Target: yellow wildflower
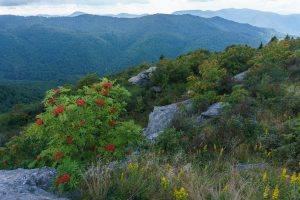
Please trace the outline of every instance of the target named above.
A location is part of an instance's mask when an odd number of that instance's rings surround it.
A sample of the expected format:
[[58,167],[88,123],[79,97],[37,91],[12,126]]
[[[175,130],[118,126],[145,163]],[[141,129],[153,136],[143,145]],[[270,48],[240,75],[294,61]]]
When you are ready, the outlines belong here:
[[269,132],[267,128],[264,129],[264,134],[267,135],[269,134]]
[[213,146],[214,151],[217,151],[217,147],[215,143]]
[[177,176],[178,180],[179,181],[180,181],[184,174],[184,172],[181,168],[178,174],[178,178]]
[[279,190],[278,184],[277,186],[276,184],[274,191],[273,192],[272,199],[274,199],[274,200],[278,199],[280,191]]
[[178,190],[175,188],[174,192],[174,196],[176,200],[186,200],[188,198],[188,194],[184,188],[182,187]]
[[280,177],[283,179],[285,179],[289,178],[289,175],[287,173],[287,169],[285,168],[283,168],[282,172]]
[[224,186],[223,191],[225,193],[227,193],[229,191],[229,187],[228,183]]
[[168,162],[166,165],[167,170],[170,171],[172,167]]
[[224,152],[224,148],[222,147],[220,151],[219,157],[220,156],[221,158]]
[[267,178],[267,172],[265,171],[262,177],[262,181],[265,182]]
[[260,142],[258,145],[258,149],[261,150],[263,146]]
[[264,199],[268,199],[269,195],[269,190],[270,192],[269,186],[266,186],[264,191],[263,196]]
[[296,174],[296,173],[295,171],[291,177],[291,180],[290,181],[292,185],[296,184],[298,178]]
[[124,180],[124,173],[122,171],[120,180]]
[[130,172],[137,171],[138,171],[139,166],[138,163],[133,163],[135,164],[130,163],[128,169]]
[[161,180],[161,187],[165,190],[166,190],[168,186],[168,182],[166,178],[167,177],[162,177]]

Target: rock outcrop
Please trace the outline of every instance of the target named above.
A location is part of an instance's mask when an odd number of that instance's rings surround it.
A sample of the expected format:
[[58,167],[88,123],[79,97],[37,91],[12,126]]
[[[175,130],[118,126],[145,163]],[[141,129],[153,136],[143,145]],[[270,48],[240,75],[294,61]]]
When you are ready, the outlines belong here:
[[247,71],[240,73],[234,76],[232,79],[234,82],[240,82],[244,81],[244,80],[246,77]]
[[204,112],[201,113],[201,117],[208,118],[210,118],[220,115],[220,113],[225,106],[229,104],[222,102],[217,102],[219,103],[215,103],[208,107],[208,109]]
[[128,81],[133,84],[141,86],[148,84],[150,82],[150,78],[153,72],[156,71],[157,67],[153,66],[148,69],[141,72],[137,75],[133,77],[131,77]]
[[52,184],[53,178],[56,176],[57,172],[53,169],[45,167],[41,169],[27,169],[5,170],[0,170],[0,199],[7,200],[68,200],[65,198],[60,198],[46,190],[49,190]]
[[[178,114],[184,110],[191,111],[192,109],[192,102],[190,99],[183,102],[171,104],[169,105],[158,107],[154,107],[154,111],[150,113],[149,118],[149,122],[147,128],[144,129],[144,132],[147,138],[151,140],[155,139],[159,134],[167,128],[171,126],[171,122],[176,116]],[[218,116],[221,113],[222,109],[228,104],[221,102],[217,102],[219,103],[212,104],[206,111],[202,113],[197,117],[196,118],[199,123],[206,119],[211,118]],[[182,107],[186,108],[184,109],[180,108]]]
[[159,134],[159,133],[170,126],[172,121],[176,115],[176,114],[180,113],[183,109],[180,107],[184,107],[187,109],[191,109],[192,105],[191,100],[187,100],[182,102],[159,107],[154,107],[154,111],[150,113],[149,118],[149,122],[147,127],[144,131],[145,134],[148,139],[155,139]]

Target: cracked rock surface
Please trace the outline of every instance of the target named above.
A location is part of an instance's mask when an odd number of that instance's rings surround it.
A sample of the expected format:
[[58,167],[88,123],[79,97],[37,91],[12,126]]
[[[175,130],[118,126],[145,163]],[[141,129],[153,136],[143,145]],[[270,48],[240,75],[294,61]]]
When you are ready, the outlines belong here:
[[47,191],[51,188],[53,178],[57,175],[56,170],[46,167],[40,169],[27,169],[5,170],[0,170],[0,199],[7,200],[68,200],[65,198],[61,198]]

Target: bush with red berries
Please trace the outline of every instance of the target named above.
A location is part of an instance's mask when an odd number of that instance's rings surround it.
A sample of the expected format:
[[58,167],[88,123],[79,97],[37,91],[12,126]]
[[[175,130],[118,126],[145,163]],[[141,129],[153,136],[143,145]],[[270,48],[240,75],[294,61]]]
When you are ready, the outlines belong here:
[[50,166],[58,168],[58,173],[54,185],[61,190],[73,189],[80,182],[79,170],[84,168],[97,159],[106,160],[107,162],[118,159],[122,159],[131,154],[134,149],[138,146],[143,139],[141,129],[131,121],[125,122],[120,119],[120,115],[125,111],[126,102],[130,95],[126,89],[114,84],[105,78],[101,82],[90,87],[86,86],[75,94],[71,93],[70,89],[62,87],[57,90],[51,90],[47,92],[43,102],[45,105],[45,112],[37,116],[36,122],[32,124],[25,130],[24,134],[12,139],[5,147],[0,148],[0,168],[4,169],[22,167],[37,167]]

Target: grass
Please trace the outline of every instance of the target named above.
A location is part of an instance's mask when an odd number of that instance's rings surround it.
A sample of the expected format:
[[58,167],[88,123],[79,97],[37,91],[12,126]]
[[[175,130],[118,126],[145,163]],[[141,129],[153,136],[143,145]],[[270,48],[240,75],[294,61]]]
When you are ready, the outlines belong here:
[[[93,173],[87,173],[83,187],[85,191],[85,199],[109,199],[113,200],[117,199],[152,200],[157,200],[161,199],[168,200],[238,200],[287,199],[297,200],[300,193],[300,175],[296,174],[296,178],[294,184],[292,181],[293,172],[288,172],[284,175],[282,175],[285,168],[267,165],[267,168],[256,168],[244,170],[237,170],[234,166],[237,162],[233,158],[234,154],[230,154],[220,157],[219,153],[209,152],[211,154],[219,154],[212,156],[210,161],[203,160],[199,161],[202,157],[190,159],[183,158],[185,155],[180,154],[176,155],[172,159],[159,156],[155,153],[149,153],[142,155],[133,161],[128,161],[123,164],[113,168],[109,168],[100,162],[88,171]],[[177,195],[181,187],[188,196],[181,195]],[[274,196],[274,191],[277,186],[279,191],[278,197]],[[198,165],[199,162],[206,162],[202,165]],[[174,162],[170,163],[166,160],[173,160]]]

